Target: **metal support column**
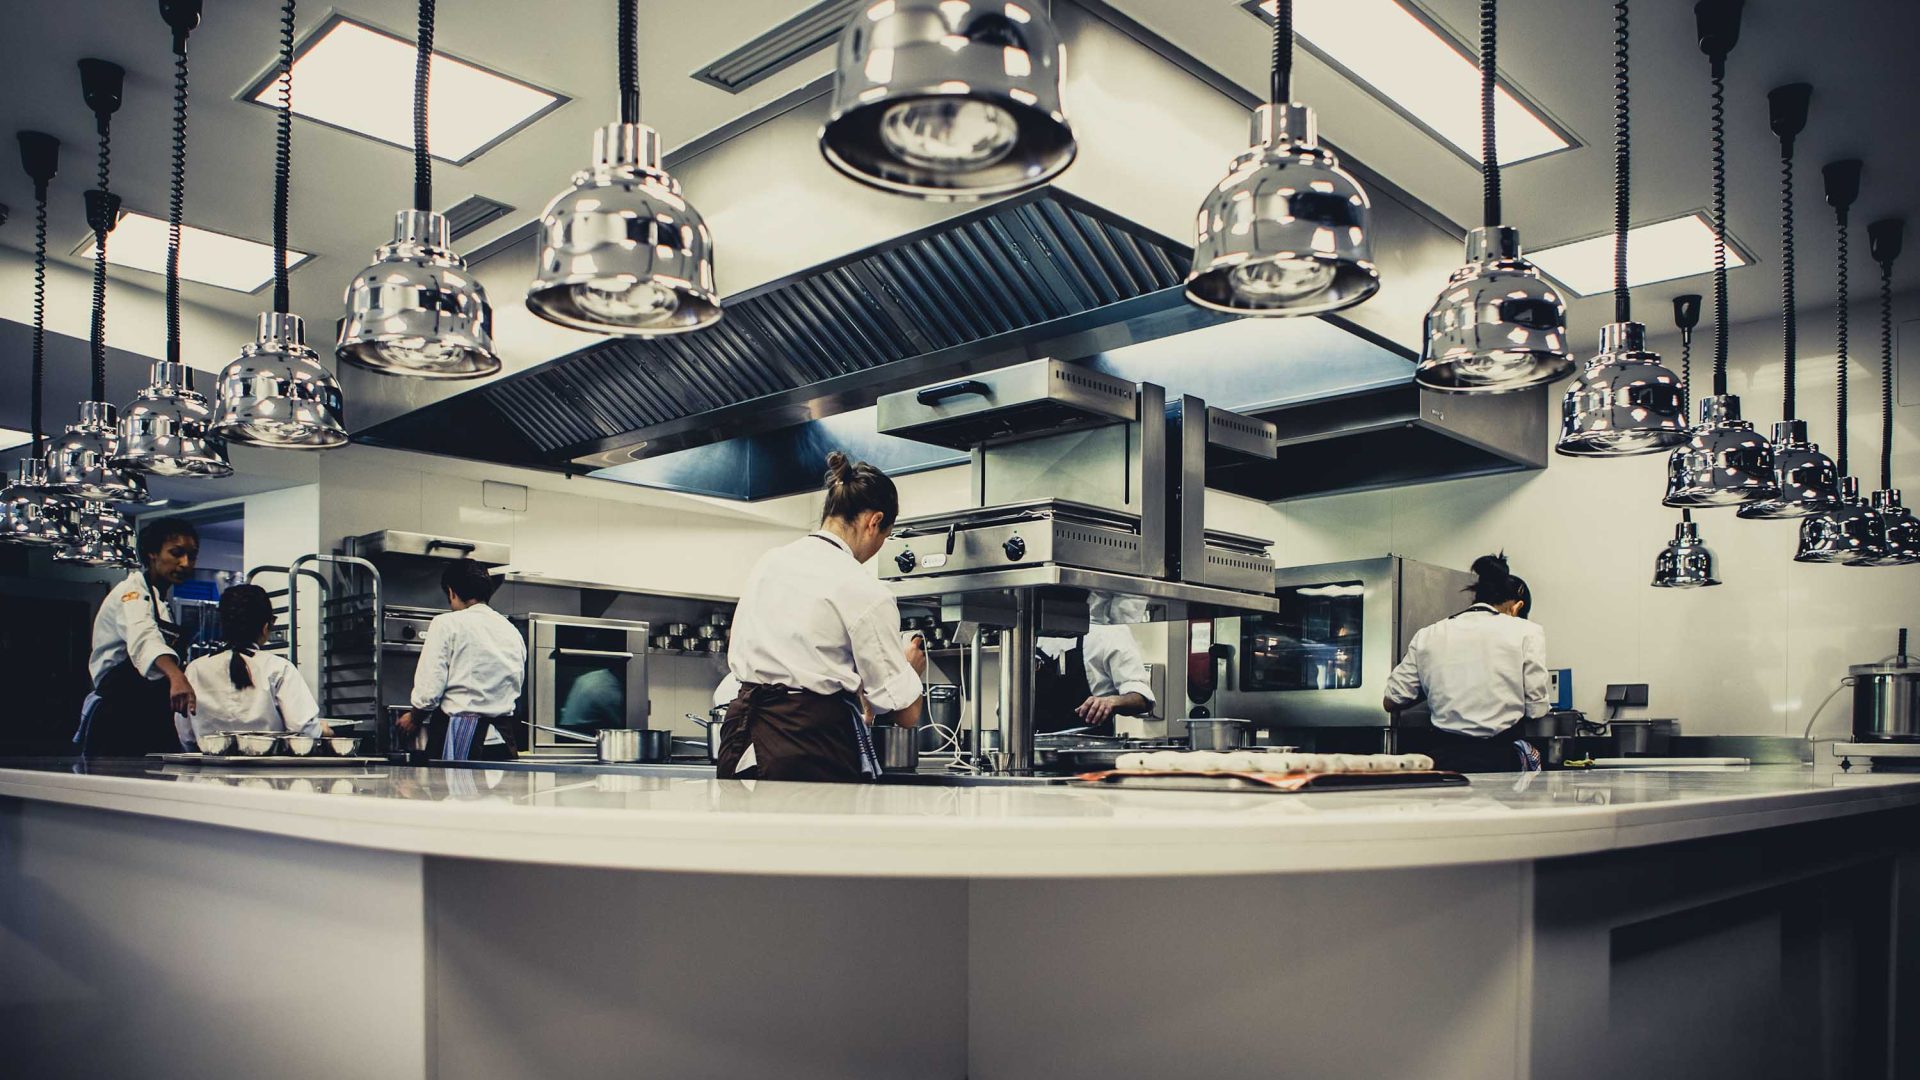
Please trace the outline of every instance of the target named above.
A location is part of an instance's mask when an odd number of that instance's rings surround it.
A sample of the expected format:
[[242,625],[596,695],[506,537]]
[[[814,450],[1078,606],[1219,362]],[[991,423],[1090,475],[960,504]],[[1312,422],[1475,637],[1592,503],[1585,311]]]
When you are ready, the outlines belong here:
[[1014,775],[1030,775],[1034,772],[1035,750],[1035,675],[1033,658],[1036,650],[1036,595],[1032,589],[1013,590],[1015,609],[1014,625],[1003,635],[1003,677],[1006,681],[1006,698],[1009,706],[1002,718],[1003,743],[1007,756],[1007,771]]

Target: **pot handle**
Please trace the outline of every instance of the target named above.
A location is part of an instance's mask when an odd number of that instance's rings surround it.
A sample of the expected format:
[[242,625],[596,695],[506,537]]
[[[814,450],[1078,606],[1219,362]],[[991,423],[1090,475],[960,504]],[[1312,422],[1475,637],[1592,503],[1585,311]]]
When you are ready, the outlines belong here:
[[690,720],[699,725],[704,729],[711,727],[716,721],[698,716],[697,714],[689,713],[684,713],[685,718]]
[[546,725],[529,722],[530,726],[558,735],[584,742],[597,744],[599,739],[595,736],[588,736],[580,733]]

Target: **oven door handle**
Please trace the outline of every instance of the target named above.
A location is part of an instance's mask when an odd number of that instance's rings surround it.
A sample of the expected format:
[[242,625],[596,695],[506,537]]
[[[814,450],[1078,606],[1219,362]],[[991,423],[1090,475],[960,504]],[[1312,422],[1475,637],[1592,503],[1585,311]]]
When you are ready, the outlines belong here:
[[632,660],[636,654],[626,651],[617,651],[595,650],[560,647],[555,647],[550,655],[557,657],[577,657]]

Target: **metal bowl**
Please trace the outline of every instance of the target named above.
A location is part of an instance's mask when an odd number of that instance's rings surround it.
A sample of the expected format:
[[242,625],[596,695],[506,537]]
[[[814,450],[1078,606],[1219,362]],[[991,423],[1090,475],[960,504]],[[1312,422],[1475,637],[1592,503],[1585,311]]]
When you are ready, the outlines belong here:
[[649,644],[653,649],[669,650],[677,647],[677,639],[671,636],[662,634],[649,637]]
[[232,732],[210,732],[197,737],[197,744],[201,753],[211,755],[231,755],[235,748],[235,739]]
[[346,735],[335,735],[328,737],[324,740],[329,751],[336,756],[345,757],[355,756],[360,752],[361,740],[358,736]]
[[283,734],[276,732],[266,732],[249,731],[235,733],[234,740],[241,754],[249,756],[265,756],[273,753],[280,744]]
[[290,755],[300,757],[314,756],[323,746],[323,740],[318,736],[291,732],[283,734],[281,739],[285,752]]
[[696,627],[694,633],[697,638],[710,640],[724,638],[726,631],[720,626],[708,624]]
[[705,652],[712,654],[717,654],[725,651],[727,642],[724,638],[704,639],[701,644]]
[[725,628],[730,627],[732,619],[732,613],[724,611],[716,611],[710,614],[707,621],[711,625],[718,627]]

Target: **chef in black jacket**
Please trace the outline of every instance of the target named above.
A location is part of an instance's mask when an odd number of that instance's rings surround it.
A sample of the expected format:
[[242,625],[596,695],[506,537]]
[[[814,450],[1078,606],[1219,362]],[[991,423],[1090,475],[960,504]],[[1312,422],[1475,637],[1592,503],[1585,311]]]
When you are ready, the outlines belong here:
[[183,670],[184,636],[163,604],[172,587],[189,579],[198,556],[199,541],[194,524],[179,517],[163,517],[141,526],[136,547],[143,566],[111,589],[95,616],[89,670],[94,689],[83,709],[76,740],[85,756],[140,756],[182,749],[174,714],[191,715],[196,696]]

